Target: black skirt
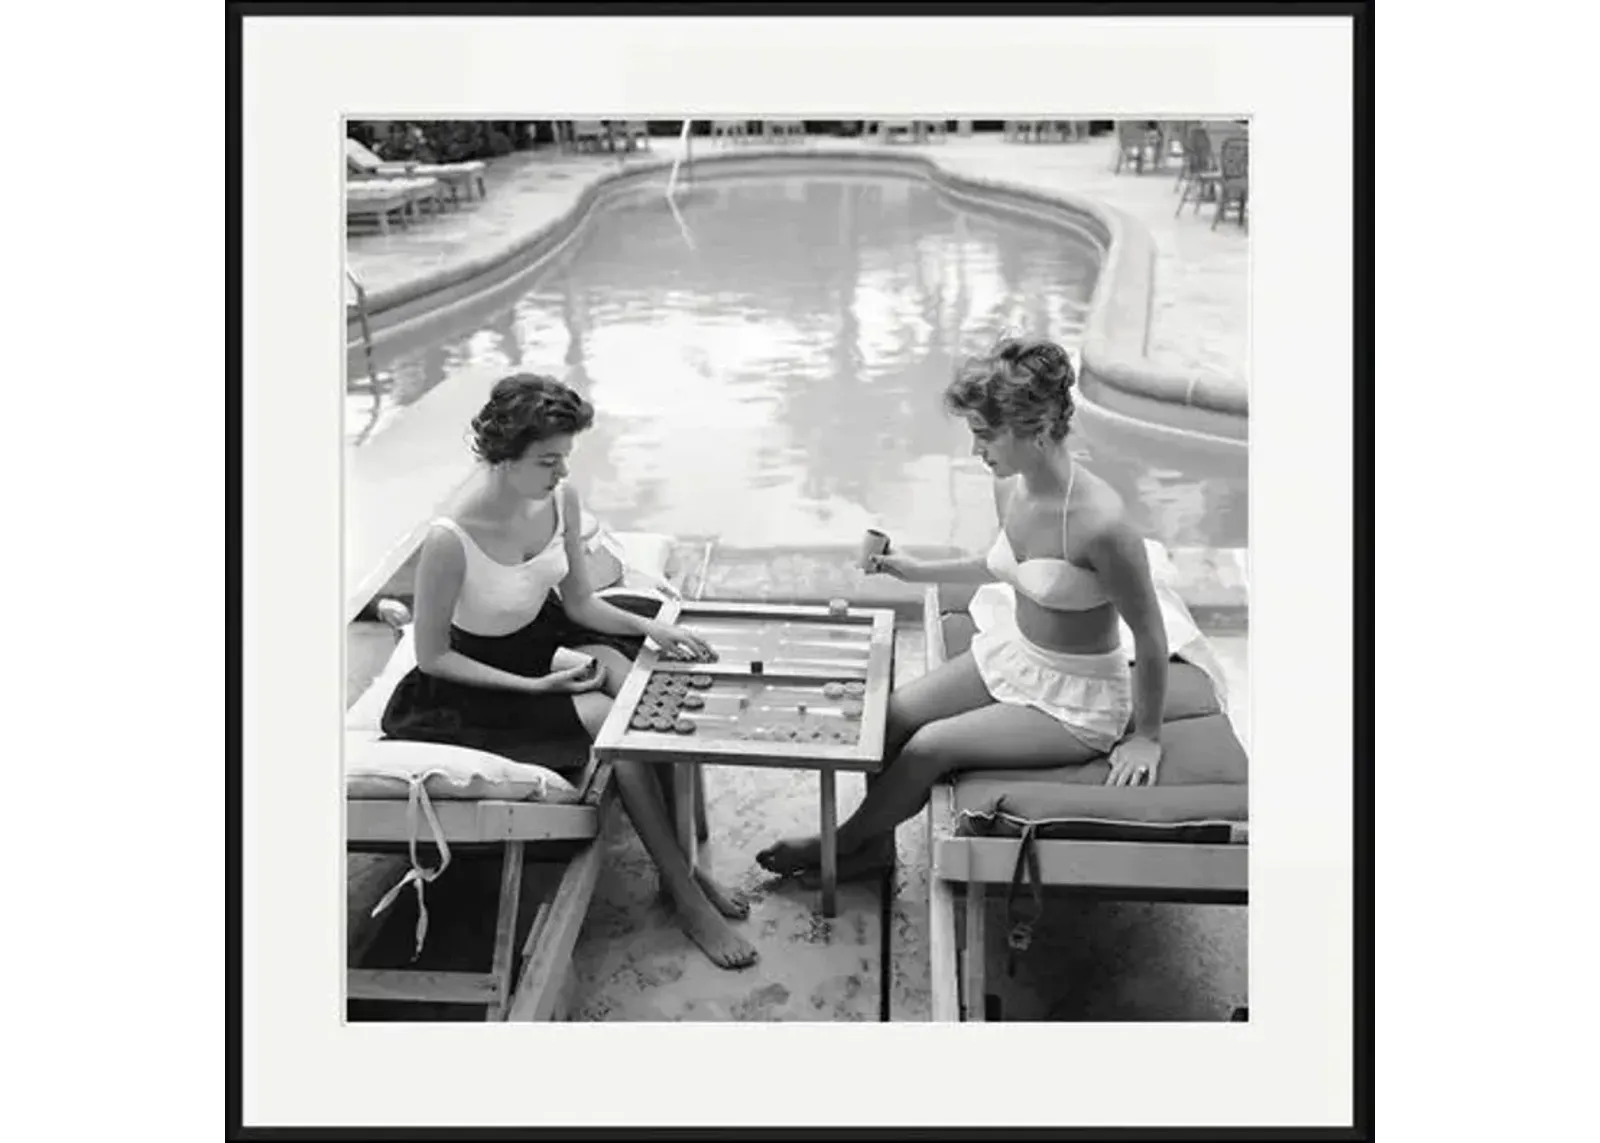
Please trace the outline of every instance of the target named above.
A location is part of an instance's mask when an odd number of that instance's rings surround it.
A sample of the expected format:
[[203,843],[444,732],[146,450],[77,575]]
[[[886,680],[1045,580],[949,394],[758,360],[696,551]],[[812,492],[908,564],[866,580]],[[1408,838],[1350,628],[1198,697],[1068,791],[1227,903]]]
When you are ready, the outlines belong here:
[[[426,674],[415,666],[403,677],[388,701],[380,725],[390,739],[435,742],[489,751],[514,761],[560,771],[580,769],[587,763],[590,740],[569,693],[532,694],[468,684]],[[617,650],[631,661],[644,645],[641,638],[599,633],[573,622],[553,595],[532,622],[515,632],[501,636],[476,635],[451,625],[450,648],[482,664],[528,678],[550,674],[554,652],[561,647],[607,646]],[[655,607],[618,604],[651,616]]]

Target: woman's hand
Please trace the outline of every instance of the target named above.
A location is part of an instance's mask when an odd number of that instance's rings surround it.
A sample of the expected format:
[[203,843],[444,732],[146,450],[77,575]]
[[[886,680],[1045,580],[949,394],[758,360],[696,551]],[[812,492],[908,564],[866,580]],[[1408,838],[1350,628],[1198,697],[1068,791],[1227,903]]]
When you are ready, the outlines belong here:
[[863,567],[868,574],[885,574],[906,582],[914,582],[920,565],[918,561],[908,556],[895,554],[888,555],[875,555],[868,558]]
[[682,627],[652,622],[647,629],[647,636],[657,644],[665,658],[680,661],[707,662],[717,661],[718,656],[714,649],[699,636]]
[[1111,770],[1105,784],[1109,786],[1154,785],[1157,779],[1157,773],[1162,754],[1160,741],[1135,735],[1124,739],[1115,746],[1109,756]]
[[532,693],[544,694],[548,693],[579,694],[599,689],[606,682],[606,667],[596,659],[586,663],[562,670],[554,671],[546,675],[530,680]]

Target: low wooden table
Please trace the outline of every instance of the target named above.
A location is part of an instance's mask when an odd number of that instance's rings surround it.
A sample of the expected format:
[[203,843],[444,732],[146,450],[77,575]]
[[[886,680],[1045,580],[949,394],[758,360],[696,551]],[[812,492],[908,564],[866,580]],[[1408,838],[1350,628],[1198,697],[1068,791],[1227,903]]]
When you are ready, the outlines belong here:
[[882,768],[888,699],[892,684],[894,619],[893,610],[707,601],[669,601],[656,618],[694,630],[720,654],[714,663],[676,663],[648,646],[635,662],[598,737],[594,751],[603,762],[624,758],[673,766],[677,834],[692,867],[698,859],[694,809],[696,775],[700,763],[816,769],[820,777],[821,913],[832,918],[837,912],[836,774],[842,770],[875,773]]

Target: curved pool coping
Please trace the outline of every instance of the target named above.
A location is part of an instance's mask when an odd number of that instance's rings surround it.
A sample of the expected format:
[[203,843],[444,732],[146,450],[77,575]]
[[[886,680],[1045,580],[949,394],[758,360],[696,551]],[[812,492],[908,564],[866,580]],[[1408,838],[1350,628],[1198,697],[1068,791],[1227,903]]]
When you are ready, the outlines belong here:
[[[988,211],[1019,215],[1086,235],[1102,255],[1082,340],[1079,386],[1081,399],[1112,416],[1242,445],[1248,439],[1248,389],[1243,379],[1199,366],[1187,368],[1151,359],[1148,349],[1153,312],[1156,245],[1148,229],[1132,215],[1089,197],[952,173],[930,156],[875,153],[819,147],[796,153],[718,154],[695,158],[685,194],[708,179],[754,174],[814,173],[824,161],[848,174],[894,172],[921,175],[947,195]],[[618,195],[658,184],[663,193],[672,164],[660,159],[633,164],[594,178],[564,214],[488,253],[433,270],[368,294],[369,322],[375,339],[464,304],[534,268],[568,244],[596,209]],[[358,325],[350,321],[346,341],[359,346]]]

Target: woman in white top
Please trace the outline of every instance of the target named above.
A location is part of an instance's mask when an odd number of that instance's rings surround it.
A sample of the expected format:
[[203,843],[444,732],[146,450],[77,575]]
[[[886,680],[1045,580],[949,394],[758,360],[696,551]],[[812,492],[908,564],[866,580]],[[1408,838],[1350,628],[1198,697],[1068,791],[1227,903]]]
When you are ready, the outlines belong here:
[[[460,744],[547,766],[582,763],[644,639],[651,639],[669,656],[705,661],[716,657],[705,642],[690,632],[613,606],[593,594],[581,539],[579,494],[565,479],[574,439],[593,424],[593,407],[572,389],[551,378],[521,373],[499,381],[471,426],[473,451],[488,468],[488,478],[452,517],[435,520],[421,548],[415,591],[416,667],[400,682],[385,711],[382,726],[389,737]],[[756,960],[756,950],[730,928],[727,919],[747,916],[748,905],[688,863],[676,839],[659,776],[645,763],[619,761],[613,766],[622,800],[676,907],[685,931],[719,966],[739,968]],[[596,668],[553,669],[553,656],[558,647],[570,647],[594,657]]]
[[[1125,518],[1121,500],[1109,485],[1073,461],[1065,440],[1073,411],[1071,362],[1062,347],[1044,340],[1008,339],[963,366],[944,394],[947,410],[966,419],[974,440],[973,450],[992,470],[1002,529],[988,553],[981,557],[927,562],[896,554],[877,557],[869,569],[912,582],[1011,583],[1016,610],[1008,622],[976,634],[969,649],[890,696],[885,764],[856,813],[838,827],[839,876],[869,874],[893,859],[893,828],[920,809],[936,781],[953,771],[1104,764],[1107,784],[1124,785],[1156,782],[1168,656],[1166,634],[1142,539]],[[774,872],[811,874],[819,861],[815,836],[782,840],[757,856],[761,864]],[[1121,644],[1119,618],[1125,619],[1135,638],[1135,668],[1130,672]]]

